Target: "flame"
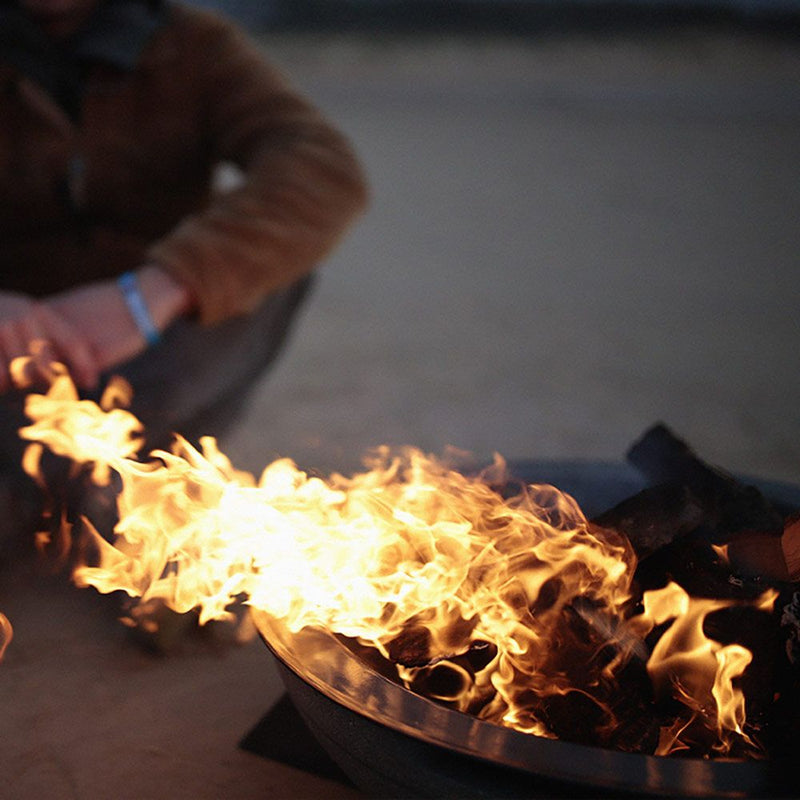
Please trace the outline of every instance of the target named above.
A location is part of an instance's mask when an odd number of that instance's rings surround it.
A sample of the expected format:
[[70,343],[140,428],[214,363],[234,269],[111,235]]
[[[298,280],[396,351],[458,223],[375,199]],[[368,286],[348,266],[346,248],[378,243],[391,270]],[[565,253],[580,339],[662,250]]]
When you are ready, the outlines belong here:
[[0,611],[0,663],[3,659],[6,651],[13,637],[13,629],[11,624],[7,617]]
[[[99,484],[107,483],[110,475],[109,466],[114,459],[133,457],[142,446],[141,423],[123,407],[130,395],[130,387],[120,378],[113,379],[104,392],[99,406],[92,401],[79,399],[77,389],[63,364],[53,363],[49,370],[50,390],[45,394],[31,393],[26,397],[25,412],[35,422],[24,429],[23,437],[47,446],[53,453],[67,457],[76,463],[93,465],[92,479]],[[32,447],[26,451],[22,465],[33,477],[42,477],[38,465],[41,447]],[[18,382],[24,373],[21,367],[28,359],[15,359],[13,375]]]
[[[618,726],[615,674],[644,649],[643,640],[655,624],[676,619],[656,645],[646,667],[658,691],[680,683],[688,706],[716,701],[719,711],[712,715],[724,750],[732,733],[743,734],[744,701],[733,682],[746,666],[749,652],[711,642],[702,635],[702,619],[723,601],[695,601],[675,585],[645,597],[645,613],[627,620],[635,558],[628,542],[620,534],[589,524],[573,499],[550,486],[529,486],[509,501],[493,486],[505,467],[499,455],[491,469],[472,477],[414,448],[376,450],[364,473],[325,479],[302,472],[289,458],[270,463],[259,477],[235,469],[210,436],[201,440],[199,450],[178,435],[170,452],[159,450],[140,460],[141,425],[122,405],[116,384],[100,406],[80,400],[64,368],[55,366],[47,394],[29,394],[25,410],[33,423],[19,432],[24,439],[89,467],[98,486],[119,475],[118,518],[113,544],[93,530],[98,562],[75,569],[75,581],[103,592],[122,590],[146,603],[160,599],[181,613],[199,607],[200,621],[229,618],[237,598],[281,621],[292,632],[314,625],[376,652],[396,665],[398,680],[430,697],[493,722],[544,736],[559,736],[563,718],[590,717],[593,736],[609,742]],[[37,470],[36,450],[25,464]]]
[[729,544],[720,545],[712,544],[711,547],[721,564],[730,565]]
[[[684,589],[671,581],[666,587],[643,594],[644,612],[631,622],[643,633],[672,619],[671,627],[658,639],[646,666],[657,694],[674,693],[688,708],[715,720],[719,741],[714,748],[724,755],[729,752],[733,743],[732,734],[737,734],[753,744],[744,732],[745,700],[742,690],[734,685],[752,659],[752,652],[737,644],[724,645],[706,636],[702,627],[709,613],[732,606],[732,601],[690,597]],[[657,753],[666,754],[683,747],[679,730],[663,738]],[[765,611],[771,610],[778,593],[770,588],[754,602],[755,607]]]

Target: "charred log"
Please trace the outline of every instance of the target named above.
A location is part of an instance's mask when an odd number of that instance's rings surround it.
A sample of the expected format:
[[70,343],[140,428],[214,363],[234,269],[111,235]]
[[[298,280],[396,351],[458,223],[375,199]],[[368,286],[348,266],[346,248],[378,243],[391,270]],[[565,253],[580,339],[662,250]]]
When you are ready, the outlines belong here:
[[691,596],[745,601],[754,600],[772,583],[757,576],[741,576],[733,572],[723,550],[711,546],[709,529],[701,527],[666,545],[638,564],[635,574],[634,588],[637,595],[648,590],[661,588],[671,581],[678,582]]
[[786,563],[790,581],[800,581],[800,514],[795,514],[786,520],[781,542],[784,558]]
[[[670,517],[654,509],[656,518],[661,514],[668,527],[670,521],[676,523],[676,536],[691,523],[693,513],[705,538],[711,543],[724,545],[732,574],[743,578],[777,582],[800,580],[800,518],[785,518],[791,509],[776,509],[756,487],[741,482],[725,471],[700,459],[688,445],[677,437],[662,423],[651,428],[630,449],[627,455],[629,461],[654,483],[670,482],[688,492],[692,499],[692,510],[687,512],[686,526],[680,526],[680,515]],[[619,523],[624,526],[627,521],[623,518]]]
[[618,531],[627,537],[640,561],[674,540],[694,530],[708,521],[708,511],[688,486],[675,482],[648,487],[591,520],[593,524]]
[[752,531],[738,531],[732,535],[727,546],[727,554],[731,569],[736,574],[741,576],[758,577],[779,582],[789,581],[790,577],[782,542],[783,537],[770,532]]
[[628,461],[638,468],[653,484],[674,482],[685,486],[697,497],[716,528],[731,534],[741,530],[754,530],[779,535],[783,529],[784,515],[775,510],[769,502],[757,488],[740,482],[722,469],[710,465],[700,459],[688,445],[676,436],[662,423],[651,428],[630,449],[627,455]]
[[398,636],[387,644],[387,652],[391,661],[397,664],[408,667],[419,667],[429,664],[432,658],[431,651],[431,642],[432,638],[429,630],[422,626],[408,626]]
[[474,676],[460,664],[448,660],[444,660],[416,672],[409,686],[411,690],[423,696],[441,703],[457,707],[460,700],[467,693],[473,682]]
[[607,708],[593,697],[581,691],[571,689],[563,693],[552,694],[542,699],[537,708],[537,715],[553,734],[559,739],[584,744],[598,744],[598,730],[613,728],[614,717]]
[[385,645],[389,659],[397,664],[407,667],[423,667],[464,654],[471,649],[471,637],[478,620],[477,616],[466,620],[458,614],[453,614],[447,625],[436,624],[437,631],[435,643],[431,630],[430,615],[423,614],[409,620],[400,633]]

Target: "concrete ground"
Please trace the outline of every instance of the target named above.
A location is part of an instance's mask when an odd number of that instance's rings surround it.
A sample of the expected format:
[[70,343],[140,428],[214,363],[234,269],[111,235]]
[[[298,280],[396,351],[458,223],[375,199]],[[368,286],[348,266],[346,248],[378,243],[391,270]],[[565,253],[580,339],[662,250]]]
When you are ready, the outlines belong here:
[[573,37],[527,40],[330,41],[282,40],[267,42],[271,51],[352,137],[367,166],[374,192],[372,209],[321,272],[321,283],[285,358],[259,392],[246,421],[226,445],[255,470],[275,455],[289,455],[310,468],[355,468],[364,449],[384,442],[411,444],[436,452],[451,444],[482,456],[618,458],[645,427],[662,419],[691,441],[703,455],[732,469],[787,479],[800,479],[800,415],[797,411],[800,278],[798,274],[800,179],[800,47],[744,35],[685,32],[656,38]]
[[[800,483],[800,272],[800,45],[744,32],[683,30],[656,36],[568,35],[543,39],[266,36],[264,46],[354,139],[374,187],[372,209],[330,259],[282,362],[257,391],[246,415],[221,445],[238,465],[255,471],[280,454],[323,472],[356,469],[365,450],[380,443],[411,444],[436,453],[451,444],[487,459],[494,450],[510,458],[622,459],[629,444],[652,422],[666,421],[707,459],[739,472]],[[356,798],[356,791],[238,749],[237,743],[281,694],[276,672],[261,643],[224,647],[188,641],[175,655],[158,658],[138,650],[115,619],[116,607],[90,591],[76,590],[21,563],[0,582],[0,607],[16,630],[0,670],[0,796],[19,800],[119,798]]]

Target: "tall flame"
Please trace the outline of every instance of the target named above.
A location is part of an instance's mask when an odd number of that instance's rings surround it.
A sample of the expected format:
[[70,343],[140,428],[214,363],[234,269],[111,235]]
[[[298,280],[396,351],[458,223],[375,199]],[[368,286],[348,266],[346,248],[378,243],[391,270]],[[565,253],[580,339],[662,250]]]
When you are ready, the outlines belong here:
[[[326,480],[306,474],[287,458],[269,464],[259,478],[235,469],[210,436],[201,440],[199,450],[177,435],[172,451],[154,450],[146,461],[135,457],[142,441],[139,420],[120,407],[122,393],[113,383],[102,406],[80,400],[64,368],[55,365],[48,394],[29,394],[25,409],[32,422],[20,436],[91,468],[94,482],[105,485],[115,473],[121,480],[114,543],[93,532],[100,560],[76,569],[76,582],[103,592],[122,590],[145,601],[160,598],[181,613],[199,606],[201,622],[228,617],[237,597],[283,622],[291,632],[315,625],[372,648],[397,665],[398,675],[410,688],[424,687],[429,696],[498,723],[545,736],[556,736],[563,702],[590,703],[599,730],[616,725],[611,678],[642,645],[642,637],[660,620],[677,617],[668,634],[658,642],[647,666],[655,685],[680,683],[695,703],[709,694],[720,704],[714,719],[720,730],[742,733],[745,706],[733,683],[748,661],[740,651],[697,640],[697,632],[715,601],[693,601],[677,587],[648,599],[644,615],[626,621],[635,557],[624,537],[589,524],[573,499],[548,486],[530,486],[508,501],[491,485],[504,468],[501,458],[483,475],[469,477],[416,449],[377,450],[367,471],[348,478],[336,473]],[[37,459],[29,458],[26,465],[35,472]]]
[[[689,708],[716,719],[716,725],[719,741],[714,747],[722,753],[730,752],[733,733],[748,739],[743,729],[745,718],[745,699],[742,691],[734,683],[752,660],[752,652],[737,644],[723,645],[704,634],[703,624],[709,614],[731,606],[731,601],[690,597],[682,587],[671,581],[665,588],[644,593],[644,612],[631,622],[644,634],[652,627],[673,620],[671,625],[654,646],[647,667],[657,693],[666,694],[676,691]],[[753,603],[758,609],[770,611],[778,593],[770,588]],[[679,737],[667,737],[657,751],[665,754],[682,748]]]

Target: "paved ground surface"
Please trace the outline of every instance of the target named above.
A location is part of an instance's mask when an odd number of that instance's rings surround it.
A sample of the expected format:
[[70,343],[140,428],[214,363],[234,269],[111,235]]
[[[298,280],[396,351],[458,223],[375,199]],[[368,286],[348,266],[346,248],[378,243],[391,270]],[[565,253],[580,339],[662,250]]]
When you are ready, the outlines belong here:
[[664,419],[710,459],[735,469],[791,479],[800,477],[798,271],[800,197],[798,48],[737,35],[684,34],[675,38],[503,40],[344,43],[321,39],[310,58],[305,40],[276,42],[272,51],[351,135],[366,163],[375,194],[371,211],[329,263],[285,360],[260,391],[249,417],[228,445],[256,469],[274,454],[290,455],[309,468],[355,468],[364,449],[388,441],[438,451],[448,443],[486,456],[621,458],[628,444],[651,422]]
[[[737,471],[800,482],[799,365],[800,47],[740,33],[685,31],[660,37],[568,36],[543,40],[265,37],[264,45],[351,136],[364,159],[373,187],[373,208],[331,259],[281,365],[257,392],[242,424],[221,443],[238,464],[255,471],[279,454],[322,471],[355,469],[365,449],[384,442],[416,445],[435,452],[451,444],[485,457],[621,459],[628,445],[651,423],[664,419],[710,460]],[[237,749],[237,743],[281,693],[278,678],[261,644],[222,648],[192,641],[167,659],[148,656],[131,643],[105,599],[19,565],[0,582],[0,608],[14,623],[15,637],[0,669],[0,796],[20,799],[357,797],[354,791]]]

